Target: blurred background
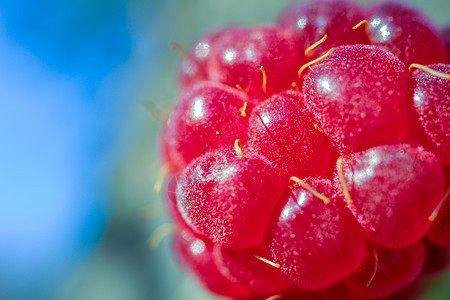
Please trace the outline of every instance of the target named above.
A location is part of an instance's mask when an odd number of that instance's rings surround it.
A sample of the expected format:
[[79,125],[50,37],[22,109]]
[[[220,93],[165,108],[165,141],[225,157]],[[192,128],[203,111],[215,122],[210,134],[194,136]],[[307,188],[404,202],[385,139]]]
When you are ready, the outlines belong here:
[[[0,0],[0,300],[42,299],[62,300],[177,299],[215,299],[200,289],[195,281],[184,274],[172,256],[169,238],[165,238],[157,249],[150,251],[146,241],[156,227],[169,222],[161,196],[152,193],[159,167],[159,134],[162,116],[177,99],[176,72],[179,56],[167,46],[172,40],[188,48],[195,38],[210,30],[230,23],[248,24],[273,22],[290,0],[190,0],[95,0],[14,0]],[[450,2],[446,0],[420,1],[413,1],[441,26],[449,21]],[[423,299],[450,299],[450,280],[448,272],[446,277],[431,284]]]

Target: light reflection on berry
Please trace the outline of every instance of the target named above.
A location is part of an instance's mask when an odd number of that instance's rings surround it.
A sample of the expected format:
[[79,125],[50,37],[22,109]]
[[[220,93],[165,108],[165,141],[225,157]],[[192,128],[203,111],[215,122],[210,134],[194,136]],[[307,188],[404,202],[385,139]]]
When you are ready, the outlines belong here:
[[236,57],[236,52],[232,49],[227,49],[224,54],[224,58],[228,63],[232,63]]
[[330,81],[326,78],[322,79],[319,79],[319,86],[323,88],[322,91],[326,93],[328,93],[332,91],[331,84],[330,86]]
[[204,99],[201,97],[197,97],[194,101],[193,109],[192,114],[193,119],[200,119],[204,116],[205,112],[204,103]]
[[201,43],[198,43],[195,49],[195,55],[198,59],[203,60],[207,58],[210,52],[210,45],[207,43],[199,42]]
[[306,26],[307,22],[307,18],[305,17],[301,17],[303,18],[298,19],[297,23],[297,27],[300,29],[302,29]]
[[389,36],[390,38],[391,32],[386,24],[382,26],[381,26],[380,30],[382,38],[383,38],[383,42],[384,41],[388,40]]
[[205,250],[205,245],[203,241],[199,239],[197,239],[190,245],[190,249],[191,251],[194,255],[198,255],[202,254]]

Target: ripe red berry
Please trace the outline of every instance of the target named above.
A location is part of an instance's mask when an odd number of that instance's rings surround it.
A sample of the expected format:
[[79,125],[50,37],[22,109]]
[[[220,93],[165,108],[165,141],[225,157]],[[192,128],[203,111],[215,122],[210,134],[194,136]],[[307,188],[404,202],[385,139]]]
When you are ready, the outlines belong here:
[[368,34],[370,42],[375,45],[380,46],[390,51],[403,61],[408,66],[413,63],[422,64],[441,63],[447,63],[448,60],[444,41],[440,32],[430,20],[425,15],[415,8],[404,3],[388,1],[376,4],[368,11]]
[[423,266],[425,259],[425,247],[422,241],[404,248],[398,249],[391,249],[373,245],[367,249],[364,259],[358,269],[351,275],[344,280],[344,283],[349,290],[356,295],[363,297],[376,298],[388,296],[404,287],[413,281],[419,274]]
[[312,67],[310,72],[306,75],[303,90],[308,105],[319,121],[319,125],[341,153],[348,154],[380,143],[404,138],[409,125],[408,119],[410,115],[410,77],[406,66],[392,54],[377,47],[365,45],[350,45],[336,48],[330,55]]
[[272,211],[279,199],[286,183],[284,178],[261,157],[250,153],[245,153],[240,159],[234,151],[227,148],[222,148],[215,151],[207,153],[196,160],[183,172],[180,178],[177,190],[177,199],[178,207],[187,224],[196,232],[206,236],[223,246],[233,248],[245,248],[261,243],[263,233]]
[[[295,3],[282,13],[276,25],[261,25],[249,28],[229,27],[212,32],[199,39],[189,51],[177,46],[183,57],[179,75],[181,96],[164,129],[162,150],[166,168],[174,178],[167,187],[169,212],[182,230],[176,233],[174,246],[182,260],[209,290],[220,295],[237,299],[303,299],[314,300],[349,299],[414,299],[427,276],[448,264],[448,252],[443,249],[450,245],[450,201],[447,197],[450,160],[448,126],[449,121],[450,70],[445,43],[449,42],[448,28],[441,31],[421,12],[403,3],[383,2],[364,9],[350,0],[318,0],[310,3]],[[420,272],[426,256],[426,268]]]
[[263,67],[266,75],[266,94],[270,95],[279,91],[289,88],[292,82],[296,80],[297,71],[304,62],[294,47],[293,41],[286,36],[282,31],[273,26],[260,26],[258,27],[236,29],[218,42],[218,45],[212,53],[207,68],[208,75],[211,80],[221,82],[233,87],[239,85],[242,89],[247,90],[251,97],[261,94],[263,90],[264,77],[260,67]]
[[302,178],[307,176],[320,175],[325,175],[330,167],[330,149],[326,137],[317,127],[317,122],[307,107],[302,94],[300,92],[288,91],[273,96],[268,100],[256,107],[253,111],[249,121],[249,146],[256,152],[266,157],[280,169],[290,176],[296,176]]
[[433,213],[444,195],[444,178],[442,169],[436,157],[430,152],[421,147],[412,146],[408,144],[389,144],[375,147],[355,154],[352,161],[344,160],[339,184],[344,193],[348,190],[347,200],[350,208],[360,224],[365,230],[367,236],[377,243],[386,247],[397,248],[407,246],[419,240],[426,232],[431,225],[430,217]]
[[[414,106],[419,118],[419,122],[428,139],[420,141],[425,145],[429,145],[433,152],[437,154],[440,159],[442,164],[446,166],[450,164],[450,135],[449,131],[450,117],[450,80],[442,78],[423,70],[414,70],[412,75],[414,83]],[[431,69],[441,73],[450,75],[450,65],[446,64],[434,64],[427,66]]]
[[367,37],[363,29],[353,30],[352,27],[364,19],[363,13],[356,3],[352,1],[343,0],[320,0],[305,3],[301,2],[295,3],[287,8],[281,15],[278,20],[281,28],[291,35],[296,44],[298,50],[302,53],[309,47],[321,39],[327,33],[327,39],[311,51],[308,56],[310,59],[319,56],[333,47],[349,44],[356,44],[367,43]]
[[185,229],[176,234],[174,240],[174,246],[175,252],[180,260],[197,278],[207,289],[216,294],[237,299],[247,299],[253,295],[253,293],[241,284],[231,282],[223,276],[222,276],[213,260],[212,250],[212,244],[208,241],[197,237],[192,233]]
[[308,178],[303,181],[315,190],[329,199],[328,204],[300,185],[296,184],[285,192],[282,199],[284,206],[279,210],[275,210],[272,221],[268,227],[267,235],[264,243],[271,255],[271,260],[280,265],[280,271],[294,284],[300,288],[307,290],[318,290],[329,287],[352,273],[359,265],[363,257],[365,245],[363,233],[360,228],[344,205],[342,195],[336,193],[330,180],[317,178]]
[[179,102],[168,119],[166,128],[163,137],[163,150],[166,162],[170,164],[172,169],[182,171],[191,161],[207,151],[215,149],[225,145],[232,145],[236,139],[246,140],[247,135],[248,119],[240,116],[240,109],[248,99],[246,94],[237,90],[221,84],[212,82],[203,82],[196,85],[182,94]]

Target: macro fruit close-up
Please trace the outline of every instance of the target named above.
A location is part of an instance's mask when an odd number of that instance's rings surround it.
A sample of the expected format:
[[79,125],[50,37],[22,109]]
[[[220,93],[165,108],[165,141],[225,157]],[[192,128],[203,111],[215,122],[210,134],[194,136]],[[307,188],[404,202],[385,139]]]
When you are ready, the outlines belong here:
[[449,178],[450,162],[450,77],[448,29],[440,28],[420,9],[408,3],[390,1],[365,3],[348,0],[318,0],[290,3],[271,24],[231,25],[211,29],[190,45],[172,45],[180,55],[177,78],[178,98],[161,126],[160,147],[162,171],[167,183],[158,182],[173,222],[172,249],[177,262],[208,291],[216,296],[236,299],[426,299],[425,293],[439,276],[447,274],[450,252]]

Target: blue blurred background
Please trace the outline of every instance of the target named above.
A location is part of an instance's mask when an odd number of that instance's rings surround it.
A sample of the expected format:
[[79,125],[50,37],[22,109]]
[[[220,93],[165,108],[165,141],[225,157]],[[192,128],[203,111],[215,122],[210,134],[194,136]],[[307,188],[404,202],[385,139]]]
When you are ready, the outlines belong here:
[[[171,40],[186,46],[199,35],[212,28],[229,23],[249,24],[257,22],[271,22],[289,1],[251,0],[246,1],[174,0],[162,1],[128,0],[69,0],[65,1],[43,0],[0,0],[0,300],[42,299],[212,299],[180,271],[170,252],[170,241],[166,238],[157,250],[151,252],[146,245],[147,238],[156,227],[169,221],[160,198],[151,192],[159,165],[157,148],[160,123],[147,109],[150,103],[165,111],[176,99],[175,76],[177,57],[167,46]],[[441,25],[448,21],[449,3],[445,0],[424,2],[412,0]],[[445,282],[441,282],[423,299],[440,299],[444,292]]]

